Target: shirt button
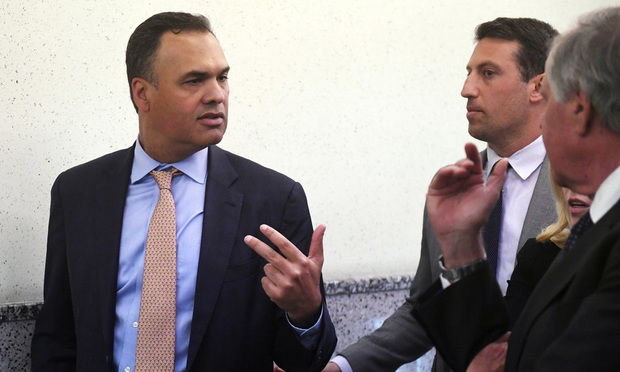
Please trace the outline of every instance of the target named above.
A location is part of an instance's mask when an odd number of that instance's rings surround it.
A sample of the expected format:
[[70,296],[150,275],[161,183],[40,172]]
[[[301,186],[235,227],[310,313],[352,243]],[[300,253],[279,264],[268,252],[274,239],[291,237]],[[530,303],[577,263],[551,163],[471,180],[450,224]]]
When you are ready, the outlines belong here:
[[138,326],[138,322],[134,322],[133,325],[134,328],[137,328]]
[[130,372],[130,367],[128,366],[126,367],[125,368],[125,372]]

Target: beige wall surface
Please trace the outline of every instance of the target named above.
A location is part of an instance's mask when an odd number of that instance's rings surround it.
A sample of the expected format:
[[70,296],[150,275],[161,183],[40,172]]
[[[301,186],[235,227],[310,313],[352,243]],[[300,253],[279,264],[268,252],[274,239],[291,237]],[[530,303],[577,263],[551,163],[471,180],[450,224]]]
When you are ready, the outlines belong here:
[[493,0],[449,1],[359,0],[278,1],[274,0],[82,1],[5,0],[0,5],[0,150],[0,264],[0,303],[41,301],[50,187],[60,171],[115,150],[130,146],[137,136],[137,117],[130,102],[125,74],[124,55],[127,39],[135,27],[153,13],[170,10],[202,13],[210,18],[232,68],[229,129],[220,146],[287,174],[304,185],[315,224],[326,223],[324,279],[329,280],[414,274],[418,260],[425,189],[437,168],[461,157],[463,144],[471,139],[466,132],[465,101],[459,94],[465,75],[465,66],[473,48],[473,30],[477,24],[502,16],[535,17],[549,22],[561,31],[573,24],[579,14],[615,3],[607,0],[527,0],[506,2]]

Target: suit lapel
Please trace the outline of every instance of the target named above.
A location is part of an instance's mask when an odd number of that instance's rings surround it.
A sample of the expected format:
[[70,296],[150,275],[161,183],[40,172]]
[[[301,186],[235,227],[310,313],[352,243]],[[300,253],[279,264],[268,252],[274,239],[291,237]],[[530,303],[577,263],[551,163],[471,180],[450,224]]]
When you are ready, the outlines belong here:
[[95,254],[98,261],[98,287],[103,333],[108,350],[108,356],[113,354],[113,333],[115,317],[116,289],[123,214],[133,161],[134,147],[130,148],[119,152],[120,161],[109,161],[107,169],[102,170],[101,181],[97,184],[95,203]]
[[540,315],[551,303],[557,299],[570,284],[578,272],[584,270],[584,264],[588,262],[590,256],[598,254],[597,250],[601,247],[609,232],[620,220],[620,203],[618,203],[596,224],[580,237],[575,247],[567,252],[561,251],[532,293],[522,313],[514,327],[510,339],[510,346],[507,358],[506,365],[517,366],[528,334],[533,324]]
[[238,176],[229,161],[224,151],[215,146],[209,147],[208,170],[200,257],[198,267],[196,290],[195,300],[188,354],[187,370],[190,370],[191,366],[200,347],[216,304],[218,296],[228,265],[237,235],[244,195],[229,189]]
[[528,208],[518,245],[518,250],[522,247],[528,239],[536,236],[547,226],[554,222],[556,217],[555,206],[550,182],[549,167],[549,161],[545,155],[537,180]]

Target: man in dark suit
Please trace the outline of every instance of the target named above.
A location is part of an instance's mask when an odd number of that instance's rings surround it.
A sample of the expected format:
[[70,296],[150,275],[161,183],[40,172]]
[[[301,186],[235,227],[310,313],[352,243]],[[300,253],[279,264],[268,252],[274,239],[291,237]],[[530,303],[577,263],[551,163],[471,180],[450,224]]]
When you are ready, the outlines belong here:
[[[302,186],[285,176],[216,147],[227,127],[229,66],[206,18],[184,13],[160,13],[148,19],[134,31],[127,46],[127,69],[132,98],[139,117],[139,137],[133,146],[76,167],[61,174],[53,185],[45,277],[44,304],[35,327],[32,345],[33,371],[142,371],[272,371],[274,361],[290,371],[321,371],[335,347],[336,337],[325,303],[321,277],[323,225],[314,232]],[[146,269],[145,251],[151,252],[151,216],[161,201],[155,170],[161,174],[178,169],[182,174],[166,173],[172,180],[170,186],[162,186],[161,194],[172,193],[176,222],[175,227],[173,282],[149,287],[156,301],[170,301],[163,291],[172,288],[172,344],[166,349],[161,342],[141,336],[147,328],[163,322],[149,322],[148,310],[162,316],[158,303],[146,310],[140,306],[146,302],[147,272],[167,269]],[[261,231],[273,241],[269,247],[246,235],[257,235]],[[156,357],[173,361],[166,368]],[[269,225],[279,229],[284,236],[274,234]],[[152,252],[165,249],[156,245]],[[244,239],[257,251],[248,248]],[[287,256],[283,259],[274,249]]]
[[[486,175],[500,157],[509,157],[513,165],[506,188],[497,278],[504,290],[514,266],[517,251],[524,243],[554,221],[555,213],[549,178],[549,167],[541,137],[541,125],[544,112],[544,103],[540,94],[540,83],[543,79],[544,65],[550,41],[558,33],[551,26],[538,20],[526,18],[499,18],[476,27],[476,46],[467,66],[468,75],[461,93],[467,100],[469,132],[475,138],[487,142],[489,148],[481,153]],[[343,350],[337,358],[326,367],[325,371],[343,371],[364,372],[393,371],[401,365],[419,358],[434,346],[421,327],[411,316],[412,302],[441,274],[438,262],[440,252],[434,232],[425,212],[420,260],[408,300],[376,330]],[[439,357],[436,361],[436,370],[447,371],[447,367]]]
[[620,8],[607,8],[583,17],[576,28],[562,35],[555,41],[547,62],[547,77],[541,89],[547,105],[543,128],[543,135],[555,181],[560,185],[594,198],[589,213],[581,219],[573,229],[566,245],[535,289],[512,330],[507,343],[493,342],[508,330],[508,319],[499,289],[490,274],[481,237],[481,228],[493,207],[505,178],[506,161],[501,161],[487,184],[483,185],[481,160],[473,143],[465,146],[467,158],[439,170],[431,183],[427,196],[428,212],[441,249],[446,270],[455,273],[449,283],[436,283],[420,298],[415,314],[436,344],[438,350],[456,371],[464,371],[473,359],[472,370],[503,370],[509,371],[620,371],[620,301],[620,110],[618,103],[620,92]]

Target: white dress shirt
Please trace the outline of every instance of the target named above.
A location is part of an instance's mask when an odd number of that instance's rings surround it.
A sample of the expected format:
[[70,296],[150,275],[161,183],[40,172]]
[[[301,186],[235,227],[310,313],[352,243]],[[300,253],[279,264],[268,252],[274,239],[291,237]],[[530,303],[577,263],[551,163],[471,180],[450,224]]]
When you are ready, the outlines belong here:
[[[503,294],[505,294],[508,286],[507,282],[511,277],[515,264],[519,241],[528,209],[546,152],[541,136],[531,143],[508,158],[510,165],[502,191],[503,195],[502,224],[498,252],[497,279]],[[488,173],[496,162],[501,159],[490,146],[487,150],[487,161],[484,171],[485,180],[488,180]]]

